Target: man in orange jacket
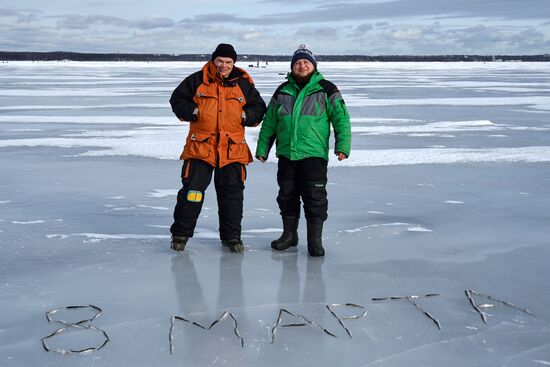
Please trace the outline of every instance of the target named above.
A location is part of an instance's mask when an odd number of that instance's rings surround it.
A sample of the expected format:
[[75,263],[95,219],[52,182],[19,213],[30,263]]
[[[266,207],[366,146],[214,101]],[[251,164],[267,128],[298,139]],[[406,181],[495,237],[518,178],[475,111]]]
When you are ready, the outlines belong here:
[[243,209],[243,195],[247,164],[253,161],[251,153],[245,139],[245,126],[256,126],[262,121],[266,108],[265,103],[255,87],[252,79],[246,71],[234,66],[237,55],[232,45],[223,43],[218,45],[210,60],[198,71],[185,78],[172,94],[170,102],[173,111],[180,121],[190,121],[189,133],[180,159],[184,160],[182,172],[182,187],[178,193],[174,214],[174,222],[171,227],[172,239],[171,248],[176,251],[183,251],[189,238],[193,236],[195,226],[203,204],[205,191],[210,183],[213,171],[218,205],[220,240],[233,252],[244,252],[244,246],[241,240],[241,224]]

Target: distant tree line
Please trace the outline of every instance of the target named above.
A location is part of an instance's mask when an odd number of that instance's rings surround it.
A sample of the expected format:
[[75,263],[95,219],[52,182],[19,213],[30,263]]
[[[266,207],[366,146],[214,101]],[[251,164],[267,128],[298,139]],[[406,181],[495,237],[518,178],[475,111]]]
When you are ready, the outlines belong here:
[[[58,51],[54,52],[22,52],[0,51],[0,61],[61,61],[65,60],[78,61],[145,61],[149,62],[164,61],[205,61],[210,58],[210,54],[145,54],[123,53],[82,53]],[[539,55],[380,55],[376,56],[360,55],[316,55],[317,61],[338,61],[403,62],[480,62],[503,61],[546,62],[550,61],[550,54],[543,54]],[[291,60],[291,55],[268,55],[244,54],[239,56],[239,62],[254,62],[287,61]]]

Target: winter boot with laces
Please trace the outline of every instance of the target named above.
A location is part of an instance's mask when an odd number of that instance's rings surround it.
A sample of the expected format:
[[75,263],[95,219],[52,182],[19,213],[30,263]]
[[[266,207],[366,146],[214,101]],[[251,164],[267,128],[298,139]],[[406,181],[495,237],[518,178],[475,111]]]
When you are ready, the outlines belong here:
[[184,251],[188,240],[188,237],[184,236],[176,236],[172,235],[171,245],[171,249],[178,252],[183,251]]
[[298,246],[298,235],[297,230],[299,222],[299,217],[286,217],[282,216],[283,226],[283,232],[281,236],[277,239],[271,242],[271,246],[274,250],[281,251],[288,249],[291,246]]
[[310,256],[315,257],[319,257],[326,255],[324,249],[322,245],[322,241],[323,221],[319,220],[307,220],[307,233],[308,251]]
[[238,253],[243,253],[244,251],[244,246],[243,242],[239,239],[233,239],[229,240],[222,240],[222,244],[224,247],[228,247],[231,252]]

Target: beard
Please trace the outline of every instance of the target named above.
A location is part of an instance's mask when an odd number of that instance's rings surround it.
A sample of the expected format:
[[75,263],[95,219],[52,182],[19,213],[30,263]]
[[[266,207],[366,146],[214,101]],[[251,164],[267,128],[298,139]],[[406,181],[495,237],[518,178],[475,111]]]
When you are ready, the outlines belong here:
[[296,74],[293,71],[291,74],[294,79],[297,83],[307,84],[309,81],[312,75],[315,71],[315,69],[305,76],[300,76]]

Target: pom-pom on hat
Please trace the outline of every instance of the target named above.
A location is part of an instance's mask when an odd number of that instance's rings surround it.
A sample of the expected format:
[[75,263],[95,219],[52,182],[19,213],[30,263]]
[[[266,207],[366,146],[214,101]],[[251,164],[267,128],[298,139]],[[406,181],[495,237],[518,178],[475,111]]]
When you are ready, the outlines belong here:
[[212,54],[211,60],[215,60],[218,57],[227,57],[231,58],[235,63],[237,58],[237,54],[234,48],[231,44],[220,43]]
[[295,62],[296,62],[301,59],[305,59],[311,62],[314,66],[315,70],[317,70],[317,63],[313,54],[310,50],[309,51],[303,43],[294,53],[291,62],[291,70]]

